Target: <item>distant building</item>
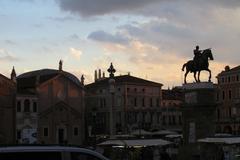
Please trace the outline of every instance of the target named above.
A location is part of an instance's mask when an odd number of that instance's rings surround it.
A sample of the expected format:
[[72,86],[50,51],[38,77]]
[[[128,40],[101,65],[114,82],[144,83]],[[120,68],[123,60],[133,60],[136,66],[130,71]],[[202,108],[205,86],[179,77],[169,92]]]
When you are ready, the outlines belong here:
[[84,95],[83,82],[80,82],[78,78],[71,74],[62,70],[62,61],[59,62],[59,70],[49,69],[43,69],[29,72],[22,74],[17,77],[17,85],[16,108],[16,134],[18,143],[32,143],[55,144],[70,144],[79,145],[83,144],[85,130],[84,129]]
[[184,98],[184,95],[182,89],[177,88],[173,88],[173,89],[162,90],[162,107],[161,105],[162,111],[162,127],[168,130],[182,131],[182,117],[181,106],[183,102]]
[[226,66],[224,71],[223,71],[217,75],[217,78],[218,82],[217,87],[218,89],[216,97],[218,104],[216,112],[216,132],[219,133],[223,132],[225,133],[229,133],[233,134],[238,135],[240,134],[240,66],[235,67],[231,69],[229,66]]
[[99,72],[95,71],[95,82],[85,86],[86,92],[86,112],[88,131],[89,137],[92,134],[104,134],[109,135],[111,132],[110,120],[111,110],[111,106],[113,109],[113,122],[112,120],[113,125],[112,132],[115,134],[128,134],[132,131],[136,129],[143,129],[148,130],[161,129],[162,124],[161,119],[162,88],[162,84],[135,77],[130,75],[131,74],[126,75],[116,76],[113,79],[115,80],[114,87],[114,93],[110,94],[110,86],[109,82],[110,78],[102,74],[100,69]]
[[11,79],[8,78],[1,74],[0,75],[0,144],[14,144],[15,142],[15,104],[16,86],[16,82],[15,84],[16,74],[14,68],[13,68],[11,76]]

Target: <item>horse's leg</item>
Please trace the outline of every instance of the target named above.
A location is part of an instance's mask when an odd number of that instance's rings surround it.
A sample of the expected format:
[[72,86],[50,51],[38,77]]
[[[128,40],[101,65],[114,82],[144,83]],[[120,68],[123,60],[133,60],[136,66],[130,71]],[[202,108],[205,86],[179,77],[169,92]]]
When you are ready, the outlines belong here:
[[211,70],[207,69],[207,70],[209,73],[209,78],[208,82],[211,82]]
[[198,82],[196,77],[196,73],[198,72],[194,71],[194,78],[196,82]]
[[186,82],[186,78],[189,72],[189,70],[187,68],[186,71],[184,79],[184,84],[188,83]]
[[198,71],[198,82],[200,82],[200,72],[202,71]]

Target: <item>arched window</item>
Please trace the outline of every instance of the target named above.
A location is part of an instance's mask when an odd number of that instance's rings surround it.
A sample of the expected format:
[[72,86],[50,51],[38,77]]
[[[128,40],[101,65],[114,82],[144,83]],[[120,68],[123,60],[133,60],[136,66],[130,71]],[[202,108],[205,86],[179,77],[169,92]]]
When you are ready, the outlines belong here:
[[24,112],[30,112],[30,100],[28,99],[27,98],[24,102]]
[[21,101],[19,101],[21,100],[17,101],[17,112],[21,112]]
[[35,100],[33,103],[33,112],[37,112],[37,102]]

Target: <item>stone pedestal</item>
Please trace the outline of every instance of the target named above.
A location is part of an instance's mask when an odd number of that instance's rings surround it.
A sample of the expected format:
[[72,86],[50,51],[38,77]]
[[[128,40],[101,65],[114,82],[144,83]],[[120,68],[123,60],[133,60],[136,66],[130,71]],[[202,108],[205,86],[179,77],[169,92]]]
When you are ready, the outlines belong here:
[[198,140],[197,139],[214,136],[215,128],[214,122],[215,120],[215,111],[216,107],[215,100],[215,88],[213,83],[209,82],[204,82],[200,83],[196,83],[184,84],[183,87],[185,91],[185,102],[182,107],[183,119],[184,122],[183,129],[184,144],[194,143]]
[[184,147],[182,147],[180,153],[183,158],[179,159],[200,159],[200,149],[197,143],[197,140],[203,138],[214,136],[215,130],[215,123],[214,125],[215,117],[215,112],[216,108],[215,99],[215,87],[213,83],[207,82],[197,83],[184,84],[183,87],[185,94],[185,101],[182,106],[183,122],[183,129]]

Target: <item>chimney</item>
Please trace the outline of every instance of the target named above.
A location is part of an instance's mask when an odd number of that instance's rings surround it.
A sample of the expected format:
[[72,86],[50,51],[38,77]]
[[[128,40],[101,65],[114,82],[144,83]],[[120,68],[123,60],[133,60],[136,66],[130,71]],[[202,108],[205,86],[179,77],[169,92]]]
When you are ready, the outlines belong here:
[[16,79],[16,74],[14,66],[13,67],[11,74],[11,80],[16,83],[17,82]]
[[99,77],[97,78],[101,79],[101,69],[99,69],[99,73],[98,71]]
[[59,62],[59,71],[62,71],[63,61],[61,59]]
[[95,83],[97,79],[97,70],[95,70],[94,77]]

